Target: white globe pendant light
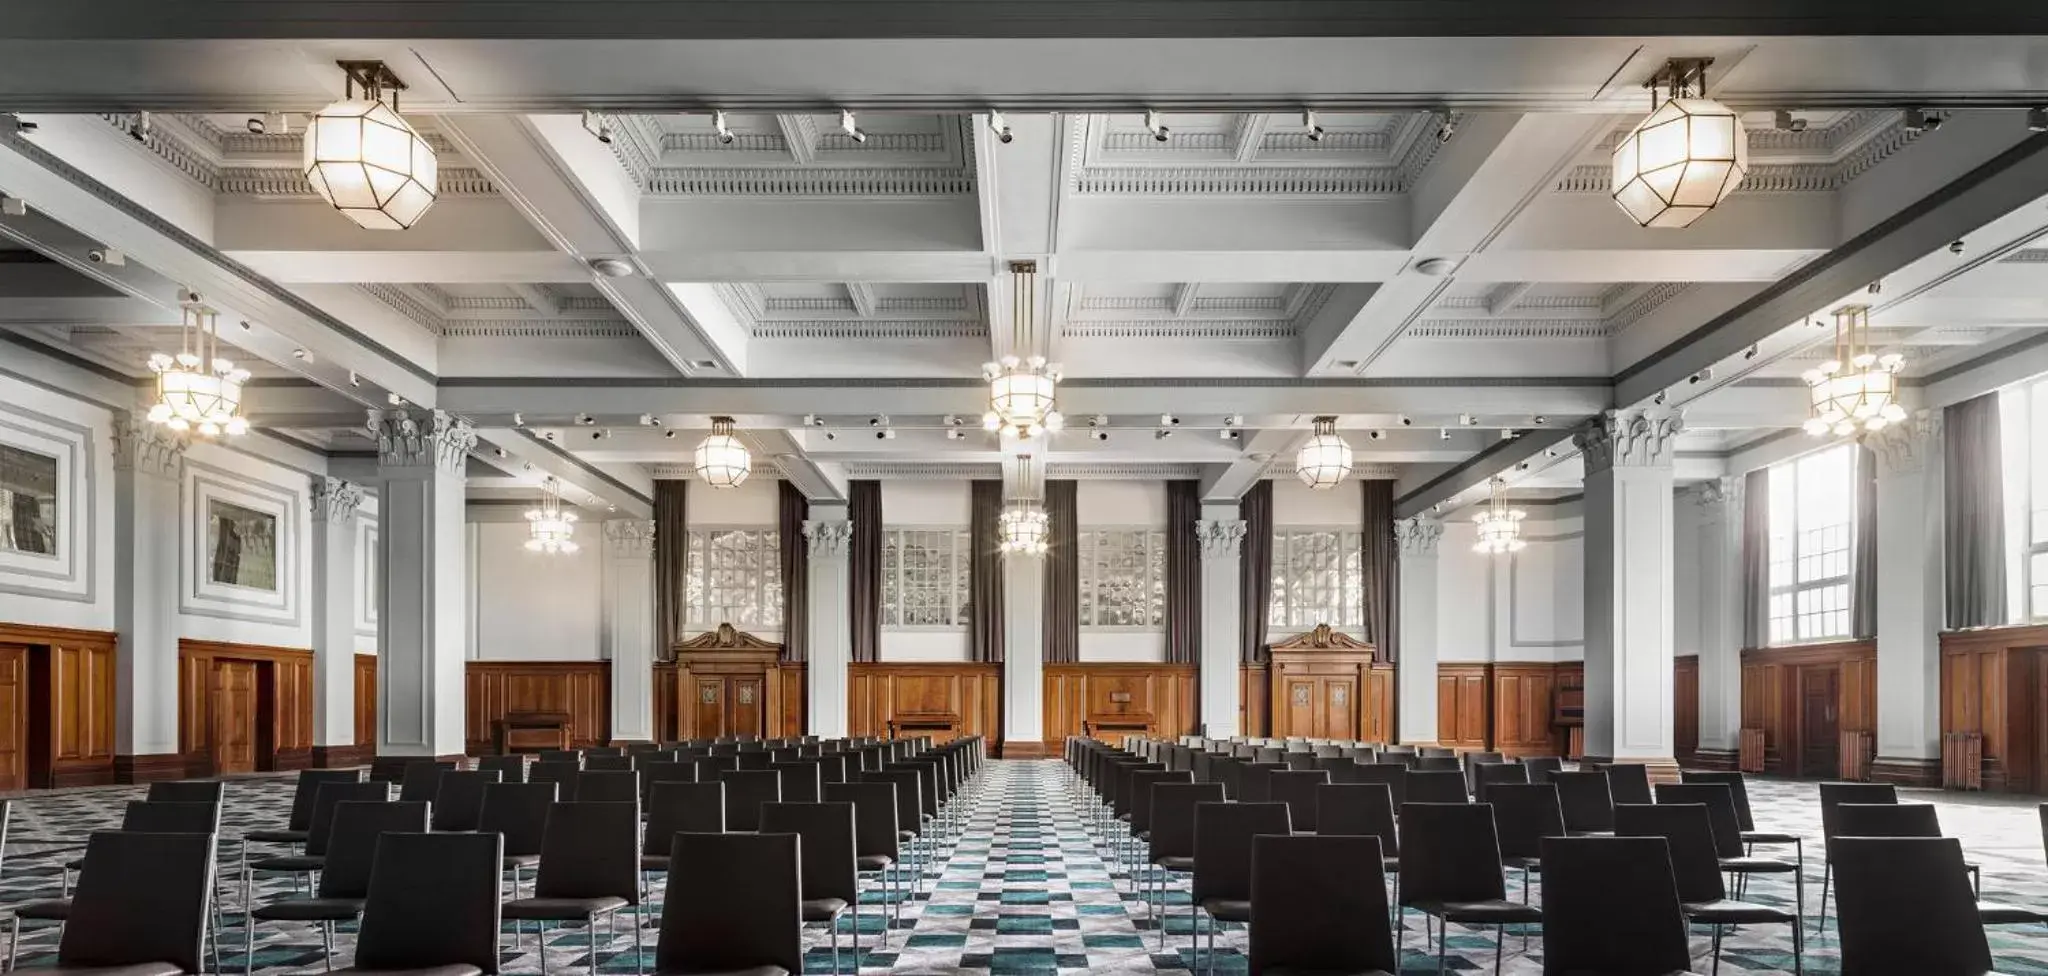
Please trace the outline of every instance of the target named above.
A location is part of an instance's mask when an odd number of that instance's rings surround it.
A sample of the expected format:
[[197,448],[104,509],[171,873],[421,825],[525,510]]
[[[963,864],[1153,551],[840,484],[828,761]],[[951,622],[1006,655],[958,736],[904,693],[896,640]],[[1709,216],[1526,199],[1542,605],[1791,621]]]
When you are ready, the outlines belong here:
[[[1705,95],[1704,69],[1711,59],[1673,60],[1650,83],[1654,110],[1615,147],[1612,159],[1611,196],[1626,214],[1642,227],[1685,228],[1715,207],[1739,186],[1749,166],[1747,136],[1737,113]],[[1663,102],[1656,102],[1658,86],[1667,89]]]
[[1353,466],[1353,452],[1336,430],[1334,416],[1319,416],[1313,420],[1313,436],[1297,451],[1296,474],[1311,489],[1325,490],[1337,487],[1350,473]]
[[715,489],[738,487],[747,479],[751,470],[751,456],[746,446],[734,436],[735,424],[731,417],[712,417],[712,432],[695,449],[695,470],[700,480]]
[[339,62],[347,76],[345,97],[313,114],[303,137],[302,171],[316,193],[359,226],[370,229],[406,229],[414,225],[434,203],[437,195],[437,159],[433,147],[396,112],[397,92],[406,87],[380,62]]

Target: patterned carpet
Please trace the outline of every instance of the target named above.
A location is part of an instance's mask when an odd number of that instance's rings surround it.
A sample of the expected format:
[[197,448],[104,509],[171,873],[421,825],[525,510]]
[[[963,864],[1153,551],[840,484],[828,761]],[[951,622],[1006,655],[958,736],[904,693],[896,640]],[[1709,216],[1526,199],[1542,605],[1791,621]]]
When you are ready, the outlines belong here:
[[[992,762],[959,837],[928,869],[922,890],[906,905],[883,946],[883,892],[870,889],[861,918],[859,969],[864,972],[1025,974],[1061,971],[1138,974],[1206,968],[1209,960],[1193,951],[1184,890],[1173,891],[1163,951],[1155,918],[1085,829],[1063,763]],[[1983,866],[1985,898],[2008,903],[2048,903],[2040,832],[2032,801],[1926,792],[1908,798],[1937,802],[1943,827]],[[68,854],[51,852],[50,843],[112,824],[132,791],[112,789],[45,794],[18,802],[6,860],[0,864],[0,912],[18,901],[59,895],[58,865]],[[223,873],[236,872],[241,830],[276,825],[289,802],[289,779],[256,779],[231,782],[224,816]],[[1818,803],[1811,783],[1757,780],[1750,786],[1759,826],[1807,834],[1810,856],[1818,852]],[[319,971],[323,963],[319,930],[309,926],[267,923],[258,926],[253,969],[272,972]],[[1726,971],[1754,973],[1790,971],[1790,933],[1785,927],[1749,926],[1723,940]],[[1989,930],[2000,972],[2048,975],[2048,933],[2029,926]],[[550,929],[545,940],[548,971],[588,971],[591,933],[578,926]],[[1452,926],[1449,969],[1488,973],[1493,965],[1494,934]],[[598,931],[598,970],[608,973],[635,972],[632,931],[622,920],[616,932]],[[239,887],[224,901],[223,969],[240,972],[245,958]],[[27,923],[18,958],[23,968],[52,965],[58,929]],[[1510,930],[1504,973],[1540,974],[1542,941],[1534,931],[1525,952],[1519,930]],[[507,924],[503,970],[536,974],[541,968],[530,926],[516,950]],[[1226,925],[1218,936],[1217,973],[1243,972],[1243,929]],[[1832,916],[1825,935],[1807,940],[1806,971],[1837,972]],[[1411,920],[1403,973],[1435,973],[1435,953],[1422,950],[1419,915]],[[833,972],[829,933],[819,926],[807,932],[807,972]],[[1749,900],[1790,905],[1790,878],[1758,880]],[[282,876],[258,879],[257,901],[289,896],[292,881]],[[1809,932],[1821,885],[1818,857],[1808,857]],[[850,920],[842,924],[840,972],[854,972]],[[336,941],[336,966],[348,963],[353,937],[346,926]],[[1707,970],[1708,930],[1698,929],[1693,940],[1699,969]],[[650,961],[658,903],[643,920]]]

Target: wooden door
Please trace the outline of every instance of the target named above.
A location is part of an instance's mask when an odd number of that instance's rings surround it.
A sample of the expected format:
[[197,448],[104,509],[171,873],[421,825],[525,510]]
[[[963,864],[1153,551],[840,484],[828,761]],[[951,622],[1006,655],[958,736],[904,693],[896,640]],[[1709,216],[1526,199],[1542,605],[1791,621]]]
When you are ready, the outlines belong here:
[[1320,737],[1324,734],[1318,728],[1316,682],[1303,678],[1287,679],[1284,701],[1284,727],[1276,727],[1273,731],[1274,736]]
[[1359,738],[1356,718],[1357,712],[1357,689],[1355,680],[1347,677],[1334,677],[1322,679],[1320,699],[1323,713],[1315,735],[1326,738],[1354,740]]
[[26,646],[0,646],[0,790],[20,790],[28,787],[28,723],[29,701],[28,652]]
[[209,704],[210,720],[210,753],[215,774],[256,772],[259,708],[256,663],[243,661],[219,661],[214,665],[212,688]]
[[765,737],[766,733],[763,717],[765,710],[765,678],[756,676],[731,677],[727,683],[727,735]]
[[1801,750],[1800,775],[1833,777],[1840,775],[1839,748],[1839,670],[1834,667],[1805,669],[1801,676]]
[[695,727],[691,734],[693,738],[706,740],[715,739],[727,734],[726,696],[725,680],[715,677],[701,677],[696,679],[695,700]]

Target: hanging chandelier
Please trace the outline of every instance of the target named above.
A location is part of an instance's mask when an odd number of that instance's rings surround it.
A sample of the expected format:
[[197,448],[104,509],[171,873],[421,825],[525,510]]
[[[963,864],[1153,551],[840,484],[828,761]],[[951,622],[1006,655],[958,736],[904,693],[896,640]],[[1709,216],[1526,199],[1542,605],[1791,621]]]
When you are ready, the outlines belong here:
[[712,432],[695,449],[695,471],[700,479],[714,489],[736,488],[747,479],[751,470],[751,456],[746,446],[734,436],[735,423],[732,417],[718,416],[711,418]]
[[407,87],[380,61],[340,61],[345,77],[345,98],[317,111],[310,119],[303,138],[302,171],[317,194],[359,226],[370,229],[408,229],[434,204],[437,193],[437,162],[434,148],[397,113],[398,93]]
[[1348,476],[1353,466],[1353,453],[1347,442],[1337,433],[1335,416],[1319,416],[1313,419],[1313,435],[1297,452],[1296,473],[1300,480],[1312,489],[1323,490],[1334,488]]
[[1505,479],[1496,478],[1491,481],[1490,499],[1487,508],[1476,516],[1477,541],[1473,548],[1475,552],[1491,555],[1518,552],[1527,545],[1520,535],[1521,524],[1525,516],[1524,512],[1508,507]]
[[217,312],[199,301],[198,295],[188,294],[181,304],[181,351],[175,356],[158,352],[148,359],[148,366],[156,375],[156,398],[147,413],[148,420],[177,432],[195,431],[205,437],[243,435],[250,427],[240,412],[244,386],[251,374],[218,355]]
[[574,524],[577,520],[576,513],[563,511],[560,495],[560,481],[550,477],[543,480],[543,496],[540,506],[524,513],[529,525],[529,538],[525,544],[525,549],[546,554],[573,554],[580,548],[573,540]]
[[[1653,111],[1616,146],[1612,159],[1611,196],[1627,215],[1643,227],[1684,228],[1725,200],[1742,181],[1748,166],[1747,135],[1736,112],[1706,96],[1705,69],[1712,59],[1671,59],[1645,87],[1651,90]],[[1665,90],[1662,102],[1657,101],[1660,85]]]
[[1050,520],[1041,500],[1036,497],[1035,483],[1031,475],[1031,456],[1020,456],[1015,496],[998,516],[999,551],[1006,554],[1041,555],[1049,550]]
[[[995,362],[984,363],[983,374],[989,385],[989,406],[983,417],[984,428],[1008,438],[1031,439],[1043,432],[1061,430],[1064,421],[1056,406],[1056,386],[1061,376],[1058,367],[1049,363],[1039,345],[1041,337],[1036,322],[1037,272],[1036,261],[1011,261],[1013,303],[1011,352]],[[1018,349],[1026,353],[1021,359],[1017,354]]]
[[1801,375],[1810,390],[1810,415],[1802,428],[1813,436],[1846,436],[1860,430],[1874,432],[1908,417],[1904,407],[1898,401],[1898,373],[1903,365],[1903,357],[1896,353],[1879,355],[1871,350],[1867,305],[1848,305],[1835,310],[1835,340],[1833,357]]

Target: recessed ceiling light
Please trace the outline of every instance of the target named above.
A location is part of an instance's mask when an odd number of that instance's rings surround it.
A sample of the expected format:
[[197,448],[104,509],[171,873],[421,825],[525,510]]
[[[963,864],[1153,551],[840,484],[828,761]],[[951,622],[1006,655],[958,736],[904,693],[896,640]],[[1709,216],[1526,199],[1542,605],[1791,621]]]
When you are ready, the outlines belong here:
[[706,359],[690,360],[691,368],[699,370],[715,370],[719,368],[719,364],[715,361]]
[[1460,263],[1457,259],[1442,257],[1432,257],[1419,260],[1413,266],[1415,271],[1424,275],[1438,277],[1448,276],[1456,271]]
[[632,263],[626,259],[614,257],[595,258],[589,262],[590,268],[599,275],[616,278],[632,275],[635,269]]

